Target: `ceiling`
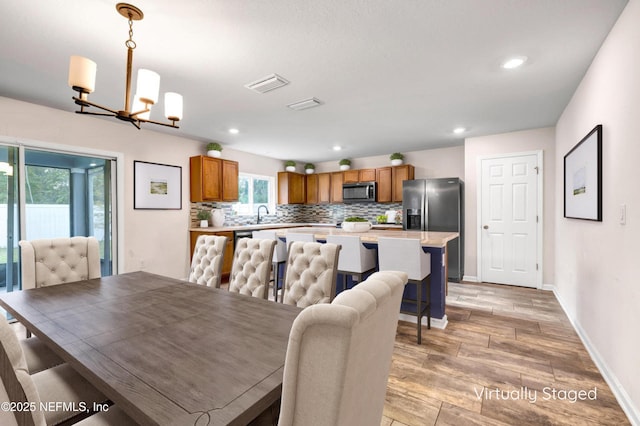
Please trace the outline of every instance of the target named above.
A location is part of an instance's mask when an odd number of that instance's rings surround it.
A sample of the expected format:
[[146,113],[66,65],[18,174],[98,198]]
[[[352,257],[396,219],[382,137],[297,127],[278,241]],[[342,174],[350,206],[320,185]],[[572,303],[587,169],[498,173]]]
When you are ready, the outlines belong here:
[[[184,95],[184,117],[178,130],[151,125],[144,127],[206,142],[219,140],[226,147],[280,159],[323,161],[461,145],[464,138],[554,125],[627,1],[623,0],[239,0],[131,0],[146,14],[143,20],[134,23],[134,73],[139,67],[152,69],[161,75],[161,92],[174,91]],[[96,88],[89,100],[118,110],[123,107],[128,21],[116,12],[114,0],[1,0],[0,51],[0,95],[74,112],[73,91],[66,85],[70,55],[86,56],[98,64]],[[288,85],[261,95],[243,86],[275,72],[290,81]],[[318,107],[295,112],[285,105],[315,96],[324,103]],[[517,70],[503,70],[499,64],[512,55],[528,56],[526,64]],[[151,119],[163,120],[163,101],[153,108]],[[453,128],[466,127],[466,133],[453,134]],[[332,150],[334,144],[345,148],[339,153]],[[228,128],[238,128],[239,134],[231,135]]]

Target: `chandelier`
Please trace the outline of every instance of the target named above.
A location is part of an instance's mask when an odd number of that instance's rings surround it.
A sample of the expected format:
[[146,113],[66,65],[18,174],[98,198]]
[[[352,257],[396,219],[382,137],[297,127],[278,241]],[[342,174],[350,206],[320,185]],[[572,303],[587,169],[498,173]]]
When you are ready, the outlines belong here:
[[[115,8],[123,16],[128,19],[129,29],[129,38],[125,43],[127,50],[126,82],[124,107],[122,110],[112,109],[95,103],[88,100],[88,94],[94,92],[97,64],[89,59],[79,56],[71,56],[70,61],[68,85],[79,94],[72,98],[80,108],[76,113],[104,116],[112,116],[124,121],[129,122],[139,129],[142,123],[151,123],[175,128],[179,128],[175,123],[182,118],[183,98],[178,93],[168,92],[164,96],[165,116],[171,123],[149,120],[151,108],[158,100],[160,77],[157,73],[146,69],[139,69],[137,79],[137,90],[132,103],[131,94],[131,85],[133,54],[136,44],[133,39],[133,21],[142,20],[144,15],[140,9],[132,5],[124,3],[118,3]],[[92,112],[85,109],[90,107],[94,107],[107,112]]]

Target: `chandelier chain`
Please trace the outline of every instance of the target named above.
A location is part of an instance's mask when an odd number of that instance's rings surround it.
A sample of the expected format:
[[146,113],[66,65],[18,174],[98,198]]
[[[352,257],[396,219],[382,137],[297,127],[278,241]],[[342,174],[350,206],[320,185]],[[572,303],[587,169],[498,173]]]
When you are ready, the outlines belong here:
[[131,49],[135,49],[136,48],[136,44],[134,40],[133,39],[133,24],[132,15],[130,12],[128,21],[129,27],[129,38],[125,43],[126,47]]

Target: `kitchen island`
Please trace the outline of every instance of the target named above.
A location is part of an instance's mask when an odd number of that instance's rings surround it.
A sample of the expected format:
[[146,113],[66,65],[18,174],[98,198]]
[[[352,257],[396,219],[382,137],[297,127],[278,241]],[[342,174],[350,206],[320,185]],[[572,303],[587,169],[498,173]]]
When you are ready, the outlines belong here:
[[424,251],[431,254],[431,313],[434,326],[441,328],[446,327],[445,301],[447,280],[447,258],[446,251],[447,243],[460,235],[456,232],[407,231],[403,230],[378,230],[374,229],[364,232],[348,232],[340,228],[320,227],[312,226],[310,227],[299,227],[292,229],[273,228],[280,238],[285,238],[287,232],[304,233],[313,234],[316,240],[325,241],[328,235],[342,235],[359,236],[365,245],[376,245],[379,237],[419,239]]

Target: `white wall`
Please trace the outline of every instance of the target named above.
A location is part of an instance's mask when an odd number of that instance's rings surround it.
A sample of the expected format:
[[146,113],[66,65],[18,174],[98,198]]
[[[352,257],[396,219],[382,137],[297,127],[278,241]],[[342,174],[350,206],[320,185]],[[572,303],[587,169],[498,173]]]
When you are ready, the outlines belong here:
[[[461,177],[464,181],[464,147],[461,146],[447,148],[431,149],[419,151],[405,152],[404,163],[415,165],[415,179],[449,177]],[[384,167],[390,165],[389,155],[392,151],[387,155],[375,156],[352,159],[351,169],[374,168]],[[316,172],[322,172],[339,171],[338,161],[331,161],[316,164]],[[297,168],[301,171],[303,164],[299,164]]]
[[544,209],[543,218],[543,285],[553,284],[554,274],[554,263],[553,248],[555,232],[555,222],[554,218],[555,206],[555,133],[553,127],[548,128],[536,129],[482,137],[468,138],[465,142],[465,176],[466,180],[465,193],[466,214],[465,221],[466,238],[465,245],[465,275],[470,279],[477,276],[477,202],[477,167],[478,157],[492,155],[543,150],[543,188],[544,194],[543,205]]
[[[557,295],[570,317],[593,351],[606,376],[621,387],[622,403],[636,424],[640,424],[640,337],[640,287],[638,277],[640,271],[638,258],[640,235],[640,166],[640,0],[631,0],[607,38],[557,124],[556,131],[556,221],[556,242],[555,247]],[[603,124],[603,222],[594,222],[563,218],[563,156],[597,124]],[[618,218],[621,204],[627,205],[627,225],[620,225]]]
[[[205,153],[205,143],[182,137],[181,130],[168,134],[145,129],[137,130],[132,125],[113,119],[107,120],[44,107],[7,98],[0,97],[0,140],[22,142],[30,140],[124,153],[124,184],[125,192],[120,199],[124,204],[124,265],[120,265],[121,271],[126,272],[138,270],[144,265],[144,270],[182,279],[188,275],[189,263],[189,157]],[[133,210],[133,164],[134,160],[153,162],[174,165],[182,167],[182,210]],[[225,147],[222,157],[239,161],[240,171],[273,176],[281,169],[281,161],[239,152]]]

